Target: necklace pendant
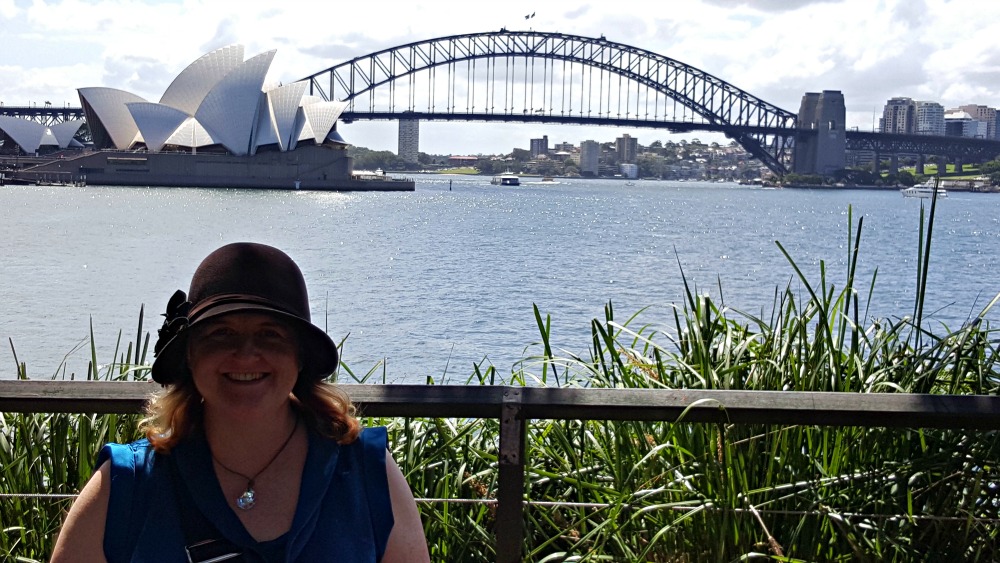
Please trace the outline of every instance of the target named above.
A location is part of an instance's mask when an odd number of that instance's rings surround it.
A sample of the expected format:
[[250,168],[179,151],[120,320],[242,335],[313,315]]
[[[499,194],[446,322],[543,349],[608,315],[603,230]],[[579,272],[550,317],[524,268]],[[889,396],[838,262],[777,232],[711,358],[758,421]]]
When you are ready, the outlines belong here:
[[249,510],[255,505],[256,499],[255,492],[252,487],[248,487],[246,491],[236,499],[236,506],[242,510]]

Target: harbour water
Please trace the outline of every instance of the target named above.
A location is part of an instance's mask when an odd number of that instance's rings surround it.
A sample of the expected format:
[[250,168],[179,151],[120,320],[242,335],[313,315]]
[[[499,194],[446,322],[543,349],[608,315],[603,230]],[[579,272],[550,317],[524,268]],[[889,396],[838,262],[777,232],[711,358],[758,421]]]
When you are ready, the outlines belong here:
[[[867,285],[877,267],[877,280],[867,317],[901,317],[912,313],[916,282],[920,200],[901,197],[898,191],[764,189],[725,184],[688,182],[591,180],[522,181],[520,187],[492,186],[489,177],[419,175],[414,193],[342,193],[208,189],[10,186],[0,190],[0,378],[15,374],[14,350],[32,378],[50,378],[64,361],[67,373],[83,374],[87,370],[91,324],[99,363],[111,363],[116,343],[134,340],[141,305],[145,307],[145,329],[154,335],[169,295],[187,284],[200,259],[224,242],[251,240],[279,246],[299,262],[309,285],[314,322],[345,343],[343,359],[359,376],[384,361],[374,378],[391,382],[465,381],[480,361],[507,375],[519,359],[539,352],[532,303],[552,318],[553,345],[569,353],[586,355],[590,322],[611,301],[620,320],[645,307],[640,322],[669,330],[672,305],[683,303],[682,273],[702,293],[723,298],[727,306],[753,313],[769,312],[777,288],[791,287],[806,295],[775,241],[780,241],[810,280],[818,284],[823,260],[828,282],[842,287],[848,258],[848,207],[863,223],[859,273],[862,308],[868,299]],[[937,205],[926,311],[932,330],[958,327],[1000,292],[1000,196],[957,192]]]

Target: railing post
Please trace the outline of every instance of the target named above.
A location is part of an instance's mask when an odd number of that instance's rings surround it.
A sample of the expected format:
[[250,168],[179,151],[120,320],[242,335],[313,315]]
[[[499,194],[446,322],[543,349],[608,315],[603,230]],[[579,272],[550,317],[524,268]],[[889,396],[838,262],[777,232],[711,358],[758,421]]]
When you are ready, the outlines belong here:
[[524,458],[526,435],[526,425],[521,404],[522,392],[520,388],[506,387],[503,393],[502,409],[500,421],[499,476],[497,496],[498,503],[496,519],[497,563],[517,563],[521,561],[523,541]]

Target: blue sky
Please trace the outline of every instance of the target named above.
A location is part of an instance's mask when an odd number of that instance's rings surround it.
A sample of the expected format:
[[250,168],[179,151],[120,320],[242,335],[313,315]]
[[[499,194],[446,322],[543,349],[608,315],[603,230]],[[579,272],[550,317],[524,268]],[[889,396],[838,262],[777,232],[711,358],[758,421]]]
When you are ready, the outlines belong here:
[[[248,56],[277,48],[270,79],[289,82],[354,57],[404,43],[455,34],[497,30],[503,27],[596,36],[646,49],[698,67],[780,107],[796,112],[803,92],[830,89],[845,92],[849,125],[870,130],[873,116],[890,96],[940,101],[946,108],[971,103],[1000,107],[1000,2],[989,0],[757,0],[680,0],[596,2],[518,0],[475,5],[451,0],[398,2],[393,0],[363,2],[223,0],[0,0],[0,102],[9,105],[44,103],[80,105],[74,90],[88,85],[121,88],[156,101],[175,75],[205,52],[234,42],[246,45]],[[672,136],[649,130],[518,124],[424,124],[421,128],[421,151],[447,154],[498,153],[528,146],[528,139],[547,134],[552,142],[613,139],[628,132],[645,144],[655,139],[713,138],[709,133]],[[358,123],[340,127],[348,142],[383,150],[396,150],[395,123]]]

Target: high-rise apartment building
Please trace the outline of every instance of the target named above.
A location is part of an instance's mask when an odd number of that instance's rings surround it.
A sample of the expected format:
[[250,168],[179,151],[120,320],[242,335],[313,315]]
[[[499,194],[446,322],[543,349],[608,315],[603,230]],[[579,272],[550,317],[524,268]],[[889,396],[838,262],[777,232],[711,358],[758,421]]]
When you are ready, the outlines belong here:
[[986,123],[986,129],[985,138],[990,139],[997,139],[1000,132],[998,129],[998,110],[987,106],[970,104],[961,106],[958,109],[967,113],[975,120]]
[[916,104],[911,98],[901,97],[896,97],[889,100],[886,104],[883,111],[883,115],[880,121],[881,126],[880,128],[882,133],[909,134],[913,134],[916,130]]
[[916,121],[916,128],[915,133],[922,135],[928,135],[945,136],[944,108],[941,104],[931,101],[915,101]]
[[586,140],[580,143],[580,171],[581,175],[598,176],[601,148],[598,142],[591,140]]
[[540,155],[548,155],[548,139],[546,134],[541,139],[530,139],[530,154],[532,158],[536,158]]
[[616,140],[616,149],[619,162],[628,163],[634,163],[636,160],[638,147],[637,138],[632,138],[629,134],[625,134]]
[[403,162],[414,163],[418,162],[419,144],[419,120],[415,119],[399,119],[398,142],[398,155]]

